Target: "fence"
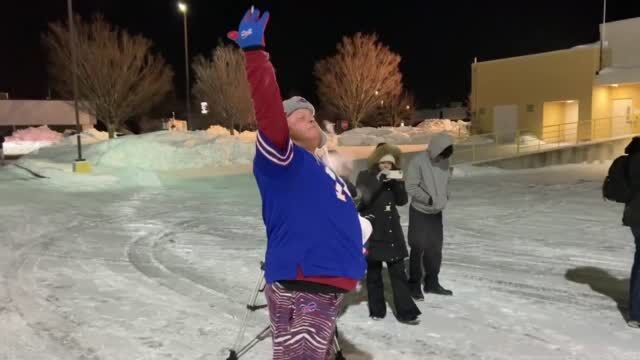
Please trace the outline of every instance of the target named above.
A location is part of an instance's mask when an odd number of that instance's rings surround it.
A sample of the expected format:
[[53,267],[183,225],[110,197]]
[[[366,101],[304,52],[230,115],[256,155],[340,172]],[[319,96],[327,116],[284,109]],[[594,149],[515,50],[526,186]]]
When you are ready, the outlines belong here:
[[562,123],[544,126],[536,132],[526,129],[521,129],[514,132],[498,132],[485,134],[473,135],[457,143],[455,152],[452,160],[454,164],[474,162],[514,156],[522,154],[549,150],[562,147],[574,146],[581,143],[592,141],[599,141],[640,134],[640,121],[626,117],[610,117],[583,121]]

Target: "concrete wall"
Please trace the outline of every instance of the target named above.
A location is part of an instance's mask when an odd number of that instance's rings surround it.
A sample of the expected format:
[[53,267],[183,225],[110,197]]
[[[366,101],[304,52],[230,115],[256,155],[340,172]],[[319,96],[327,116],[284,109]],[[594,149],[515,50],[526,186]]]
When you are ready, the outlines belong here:
[[[608,48],[612,50],[611,55],[611,62],[614,67],[633,67],[640,66],[640,47],[637,40],[640,39],[640,18],[635,18],[614,22],[606,23],[605,38]],[[602,31],[602,25],[600,25],[600,31]]]
[[519,111],[519,128],[528,130],[541,137],[543,115],[543,106],[544,102],[576,100],[580,103],[579,116],[580,120],[589,120],[592,116],[592,106],[591,102],[594,75],[598,68],[599,50],[596,46],[578,48],[506,59],[477,63],[472,65],[472,105],[476,115],[473,126],[484,132],[493,132],[493,110],[494,106],[517,104]]
[[[0,100],[0,126],[39,126],[44,125],[73,126],[76,124],[75,115],[75,110],[72,102],[62,101],[30,100]],[[96,119],[92,115],[81,111],[79,117],[80,123],[83,128],[91,127],[96,124]]]
[[632,136],[606,141],[596,141],[575,146],[527,154],[509,158],[477,163],[474,165],[481,166],[489,166],[512,170],[536,168],[555,165],[590,162],[595,162],[611,160],[624,153],[624,149],[631,140]]

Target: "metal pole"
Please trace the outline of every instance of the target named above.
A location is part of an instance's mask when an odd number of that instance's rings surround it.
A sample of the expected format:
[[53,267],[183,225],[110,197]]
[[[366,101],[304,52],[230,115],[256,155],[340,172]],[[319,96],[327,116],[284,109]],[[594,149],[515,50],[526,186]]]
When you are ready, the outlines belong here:
[[191,115],[190,92],[190,73],[189,69],[190,65],[189,63],[188,42],[188,30],[187,15],[187,11],[183,11],[184,19],[184,33],[185,55],[185,62],[186,84],[186,96],[187,118],[187,126],[190,130],[191,126]]
[[600,52],[599,71],[603,69],[603,59],[604,43],[606,35],[606,14],[607,2],[608,1],[604,0],[603,9],[603,13],[602,28],[600,32]]
[[85,161],[82,157],[81,138],[80,134],[81,130],[79,119],[78,98],[77,69],[77,57],[76,40],[74,23],[73,14],[73,7],[72,0],[68,0],[68,15],[72,60],[73,95],[74,99],[75,117],[76,121],[77,143],[78,157],[76,161]]

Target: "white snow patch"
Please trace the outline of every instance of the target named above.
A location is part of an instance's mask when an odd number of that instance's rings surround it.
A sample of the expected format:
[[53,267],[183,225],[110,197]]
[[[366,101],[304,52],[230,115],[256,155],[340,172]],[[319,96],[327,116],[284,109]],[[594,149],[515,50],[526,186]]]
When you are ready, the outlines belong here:
[[396,145],[419,144],[426,144],[434,133],[445,132],[460,140],[467,138],[469,135],[469,123],[461,121],[453,121],[446,119],[430,119],[424,121],[415,127],[409,127],[405,126],[397,127],[380,127],[378,128],[366,127],[354,129],[337,136],[337,143],[342,146],[371,146],[379,143],[384,142]]
[[232,136],[217,129],[192,132],[162,131],[140,135],[130,135],[102,142],[102,133],[90,133],[84,135],[96,141],[83,142],[83,158],[90,162],[93,168],[92,173],[87,175],[72,174],[72,163],[77,157],[76,153],[75,136],[69,138],[61,144],[40,150],[37,154],[32,154],[20,159],[18,164],[51,178],[59,184],[76,184],[80,182],[89,185],[159,186],[163,178],[180,177],[182,172],[187,172],[201,176],[215,176],[220,169],[232,167],[240,167],[247,168],[252,162],[255,152],[255,133],[246,132],[238,135]]
[[39,127],[33,127],[17,130],[10,136],[5,138],[4,149],[5,155],[24,155],[36,151],[41,148],[50,146],[57,143],[63,139],[63,134],[51,130],[48,126],[44,125]]

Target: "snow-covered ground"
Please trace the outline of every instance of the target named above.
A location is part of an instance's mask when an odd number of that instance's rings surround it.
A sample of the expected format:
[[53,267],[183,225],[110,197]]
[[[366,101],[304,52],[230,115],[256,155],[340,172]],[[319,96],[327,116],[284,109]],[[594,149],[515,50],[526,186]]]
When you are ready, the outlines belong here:
[[[50,186],[49,180],[37,180],[11,167],[0,168],[0,318],[0,359],[223,359],[235,336],[258,273],[258,262],[263,258],[265,246],[259,196],[253,179],[248,174],[179,182],[164,187],[112,189],[76,192],[74,186]],[[456,293],[452,298],[429,296],[419,305],[423,313],[421,325],[411,327],[397,323],[391,315],[379,322],[369,321],[364,291],[350,296],[345,314],[338,321],[348,359],[581,359],[640,359],[640,332],[627,327],[616,304],[623,302],[633,249],[630,231],[620,226],[620,207],[601,200],[599,185],[607,164],[567,166],[533,171],[509,172],[493,169],[458,168],[452,187],[452,201],[446,215],[446,234],[442,282]],[[267,316],[263,309],[252,316],[245,341],[265,327]],[[269,338],[248,352],[247,359],[270,359]],[[402,212],[405,227],[408,219],[406,207]]]

